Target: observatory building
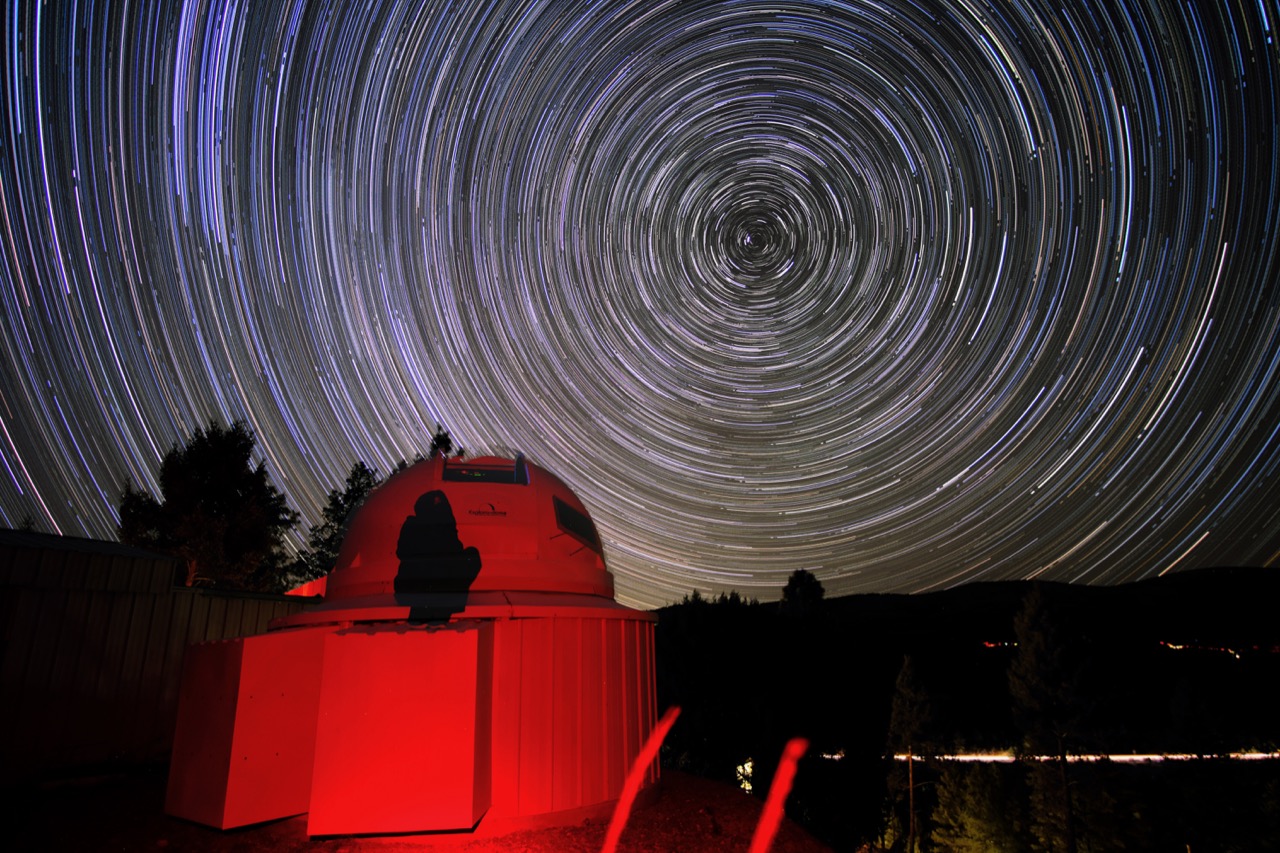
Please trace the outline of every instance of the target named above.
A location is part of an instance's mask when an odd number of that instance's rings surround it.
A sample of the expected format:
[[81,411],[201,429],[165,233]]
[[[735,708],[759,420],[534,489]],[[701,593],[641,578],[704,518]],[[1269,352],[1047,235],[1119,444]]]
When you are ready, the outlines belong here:
[[613,805],[655,719],[653,615],[618,605],[593,522],[573,492],[553,474],[522,459],[481,458],[470,460],[432,458],[396,474],[372,492],[353,518],[320,604],[273,623],[267,634],[190,646],[184,667],[165,808],[172,815],[225,829],[306,813],[309,835],[401,833],[502,828],[568,822]]

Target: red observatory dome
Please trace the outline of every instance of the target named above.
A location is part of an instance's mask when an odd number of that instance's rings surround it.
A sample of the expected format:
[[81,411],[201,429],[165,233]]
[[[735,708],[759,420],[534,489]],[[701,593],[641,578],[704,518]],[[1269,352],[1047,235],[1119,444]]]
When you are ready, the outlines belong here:
[[370,494],[351,520],[335,568],[328,578],[326,600],[333,602],[361,599],[470,591],[574,593],[614,598],[613,580],[605,565],[601,542],[589,514],[577,496],[556,476],[519,456],[514,460],[489,456],[466,460],[437,458],[422,461],[389,478]]

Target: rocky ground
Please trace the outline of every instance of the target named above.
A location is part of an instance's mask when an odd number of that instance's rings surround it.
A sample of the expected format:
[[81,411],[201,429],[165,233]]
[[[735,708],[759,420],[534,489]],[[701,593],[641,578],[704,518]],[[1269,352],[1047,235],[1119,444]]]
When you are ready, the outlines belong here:
[[[453,853],[589,853],[600,850],[607,828],[607,818],[551,829],[521,831],[498,837],[478,838],[467,835],[437,835],[382,837],[347,837],[312,840],[305,835],[305,818],[294,818],[243,829],[223,832],[169,817],[163,813],[164,771],[109,775],[45,785],[37,789],[9,792],[7,798],[17,820],[14,850],[121,851],[191,851],[195,853],[226,853],[230,851],[321,851],[337,853],[356,851],[449,851]],[[618,848],[624,853],[665,853],[669,851],[747,851],[763,802],[732,787],[675,772],[666,772],[651,803],[634,811]],[[829,853],[829,849],[789,822],[784,822],[772,849],[777,853]]]

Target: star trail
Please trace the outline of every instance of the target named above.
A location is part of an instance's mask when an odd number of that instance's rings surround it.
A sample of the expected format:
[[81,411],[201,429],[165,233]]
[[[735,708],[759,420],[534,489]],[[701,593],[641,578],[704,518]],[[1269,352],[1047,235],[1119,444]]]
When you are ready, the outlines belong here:
[[357,459],[383,470],[426,449],[437,422],[471,453],[522,451],[569,482],[594,514],[624,603],[660,606],[694,589],[776,597],[791,570],[811,569],[831,594],[928,590],[979,579],[1032,578],[1111,584],[1199,566],[1280,563],[1280,237],[1280,55],[1275,2],[1080,2],[766,2],[238,3],[85,1],[59,4],[11,2],[3,12],[3,123],[0,127],[0,522],[70,535],[115,538],[117,499],[127,478],[155,492],[159,457],[211,417],[248,422],[272,479],[308,523]]

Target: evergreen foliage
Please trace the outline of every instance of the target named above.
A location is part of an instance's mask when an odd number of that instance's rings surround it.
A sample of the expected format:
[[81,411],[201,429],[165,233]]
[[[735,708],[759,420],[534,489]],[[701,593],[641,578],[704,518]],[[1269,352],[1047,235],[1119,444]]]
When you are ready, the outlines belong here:
[[187,586],[215,586],[265,591],[277,591],[284,568],[283,539],[299,518],[287,505],[285,497],[268,480],[264,462],[253,465],[254,433],[240,420],[228,427],[213,419],[182,447],[175,443],[162,459],[159,475],[160,500],[126,482],[119,504],[119,538],[123,543],[176,555],[185,561]]
[[306,549],[300,553],[290,569],[289,586],[293,587],[326,575],[334,567],[350,518],[380,480],[378,473],[361,461],[356,461],[348,474],[343,488],[330,490],[319,522],[310,528]]
[[1016,652],[1010,666],[1008,678],[1015,723],[1022,735],[1022,754],[1064,755],[1081,745],[1087,707],[1081,687],[1082,669],[1078,654],[1078,644],[1069,634],[1059,615],[1051,609],[1041,586],[1036,584],[1027,594],[1014,622]]
[[932,737],[933,711],[932,702],[925,687],[918,677],[912,655],[905,655],[895,683],[888,734],[889,752],[916,755],[927,755],[935,749]]
[[[454,452],[453,442],[452,438],[448,431],[439,424],[437,424],[435,433],[432,438],[428,455],[430,459],[439,456],[449,457]],[[465,454],[460,448],[456,455],[461,456]]]
[[1081,668],[1066,629],[1049,606],[1042,586],[1033,585],[1013,623],[1017,650],[1009,669],[1009,684],[1014,720],[1022,735],[1017,754],[1034,760],[1027,762],[1031,802],[1031,822],[1037,850],[1078,853],[1076,820],[1068,758],[1078,747],[1084,730],[1086,705],[1081,688]]
[[[664,611],[657,627],[656,641],[661,649],[679,649],[679,653],[657,655],[660,707],[679,705],[682,709],[681,719],[663,744],[664,765],[729,783],[737,782],[738,768],[750,759],[758,722],[755,706],[758,699],[750,689],[764,650],[761,626],[764,609],[735,592],[707,598],[695,590]],[[730,704],[723,700],[734,697]]]
[[900,765],[895,762],[887,781],[890,796],[895,806],[901,807],[904,799],[908,811],[902,821],[905,828],[906,850],[911,853],[919,849],[919,815],[916,793],[924,781],[917,776],[917,756],[930,755],[934,748],[930,735],[932,723],[932,704],[924,686],[917,677],[912,657],[906,654],[896,679],[889,721],[887,743],[890,759],[896,754],[906,755],[906,761]]
[[994,850],[1009,853],[1026,853],[1020,818],[1023,812],[1021,791],[1014,774],[1017,768],[987,764],[952,764],[942,769],[937,788],[937,803],[933,817],[935,828],[932,835],[935,848],[956,853],[989,853]]

